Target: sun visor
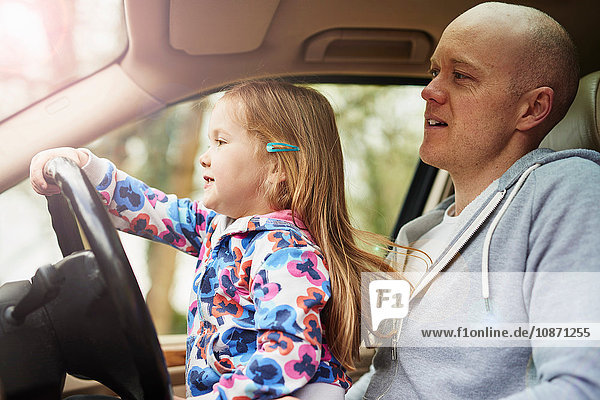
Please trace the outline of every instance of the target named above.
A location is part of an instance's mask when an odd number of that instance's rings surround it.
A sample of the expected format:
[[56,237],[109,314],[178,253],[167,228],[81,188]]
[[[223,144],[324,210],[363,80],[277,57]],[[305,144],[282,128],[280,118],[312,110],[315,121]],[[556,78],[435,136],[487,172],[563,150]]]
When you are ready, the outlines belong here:
[[172,47],[192,55],[208,55],[240,53],[253,51],[261,45],[279,4],[279,0],[218,0],[170,0],[170,7],[169,40]]
[[386,63],[421,64],[427,61],[431,53],[433,40],[428,34],[422,31],[412,30],[386,29],[359,29],[341,28],[321,32],[307,39],[305,44],[304,61],[311,63],[338,63],[342,62],[363,63]]

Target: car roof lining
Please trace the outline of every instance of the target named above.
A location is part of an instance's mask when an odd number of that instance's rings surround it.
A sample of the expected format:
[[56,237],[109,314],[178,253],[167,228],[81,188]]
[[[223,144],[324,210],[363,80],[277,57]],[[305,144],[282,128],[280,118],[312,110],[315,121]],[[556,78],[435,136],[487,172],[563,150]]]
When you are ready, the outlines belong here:
[[[216,2],[212,0],[147,0],[143,2],[125,0],[125,8],[130,39],[129,49],[122,62],[123,69],[141,88],[167,104],[242,79],[278,76],[342,74],[361,76],[399,76],[427,78],[429,65],[429,58],[445,26],[451,19],[473,5],[472,1],[448,0],[432,6],[430,2],[403,2],[395,0],[378,0],[376,7],[364,0],[338,0],[266,1],[264,6],[253,8],[251,1],[243,12],[236,13],[232,11],[234,0]],[[541,9],[556,17],[572,34],[583,56],[582,74],[598,69],[600,54],[596,48],[598,42],[589,39],[598,35],[593,20],[600,5],[586,5],[587,0],[573,4],[559,0],[527,0],[520,2]],[[247,28],[248,37],[240,37],[238,29],[226,29],[239,20],[256,22],[254,29]],[[395,47],[398,51],[410,48],[409,57],[382,58],[381,48],[390,49]],[[330,46],[330,53],[325,52],[321,61],[316,60],[314,50],[319,47],[319,38],[321,49]],[[219,55],[209,42],[213,41],[224,48]],[[333,33],[343,37],[336,40],[322,38]],[[395,41],[385,43],[386,36],[400,35]],[[371,55],[366,49],[375,43]],[[170,75],[172,79],[165,81],[164,76]],[[202,37],[210,38],[204,44]]]
[[[254,50],[228,54],[191,55],[172,46],[169,33],[175,21],[170,18],[170,6],[181,0],[124,0],[129,43],[126,53],[111,66],[56,93],[3,122],[0,126],[0,156],[0,168],[4,171],[0,181],[0,193],[25,176],[30,157],[40,150],[58,145],[82,145],[121,124],[147,116],[167,105],[224,87],[231,83],[250,78],[279,77],[294,79],[301,77],[347,77],[347,81],[359,81],[365,77],[385,79],[428,79],[429,54],[423,62],[402,62],[377,59],[346,61],[327,60],[319,63],[306,59],[306,47],[319,35],[336,29],[380,35],[382,31],[420,32],[431,39],[430,53],[439,39],[442,31],[452,18],[476,3],[471,0],[447,0],[432,7],[431,2],[404,2],[396,0],[378,0],[375,8],[372,2],[361,0],[280,0],[259,46]],[[596,18],[600,11],[600,2],[593,0],[566,2],[562,0],[525,0],[520,3],[538,8],[555,17],[570,32],[579,48],[582,61],[582,75],[600,69],[600,54],[597,50],[598,35]],[[221,39],[233,43],[239,35],[234,29],[220,31],[226,37]],[[113,87],[117,88],[114,92],[92,98],[91,94]],[[59,123],[58,114],[74,116],[71,123]],[[352,57],[353,48],[345,43],[341,51]],[[363,55],[365,40],[353,41],[363,48],[357,52]],[[223,13],[216,10],[214,16],[217,26]],[[216,8],[221,3],[214,1]]]

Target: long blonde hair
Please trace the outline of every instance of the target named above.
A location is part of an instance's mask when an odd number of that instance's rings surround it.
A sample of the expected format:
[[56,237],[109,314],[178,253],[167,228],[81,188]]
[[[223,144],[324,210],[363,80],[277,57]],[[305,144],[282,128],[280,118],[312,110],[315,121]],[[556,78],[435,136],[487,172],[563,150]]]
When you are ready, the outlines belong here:
[[389,241],[383,237],[355,229],[350,223],[345,196],[343,155],[333,109],[327,99],[316,90],[274,80],[242,82],[227,91],[223,99],[238,102],[242,115],[238,116],[239,122],[263,144],[270,142],[282,142],[300,147],[298,152],[264,153],[269,157],[276,157],[278,168],[282,168],[285,173],[285,180],[269,189],[268,196],[273,210],[289,209],[303,221],[316,243],[324,254],[329,269],[332,295],[324,310],[325,337],[331,352],[346,368],[353,369],[359,354],[360,335],[361,272],[393,271],[382,256],[366,251],[358,245],[362,242],[389,245]]

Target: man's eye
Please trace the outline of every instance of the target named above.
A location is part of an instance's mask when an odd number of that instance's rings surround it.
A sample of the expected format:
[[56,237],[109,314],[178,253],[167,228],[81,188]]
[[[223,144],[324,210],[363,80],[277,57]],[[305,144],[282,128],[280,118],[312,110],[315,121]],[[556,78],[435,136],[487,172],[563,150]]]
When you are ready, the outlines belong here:
[[459,72],[454,72],[454,75],[456,79],[467,79],[468,77],[466,75],[462,74]]
[[433,78],[437,77],[439,75],[439,71],[435,69],[430,69],[430,71],[429,72],[432,77]]

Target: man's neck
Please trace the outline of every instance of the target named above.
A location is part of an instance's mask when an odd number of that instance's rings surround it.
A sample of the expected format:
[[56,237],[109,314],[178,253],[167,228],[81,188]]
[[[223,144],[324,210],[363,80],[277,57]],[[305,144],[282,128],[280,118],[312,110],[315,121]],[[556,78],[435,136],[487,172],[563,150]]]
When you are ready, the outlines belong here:
[[493,180],[491,180],[485,185],[478,185],[467,189],[463,187],[460,191],[455,185],[455,197],[454,216],[458,216],[474,199],[486,189]]
[[449,167],[448,170],[453,182],[455,191],[455,215],[459,215],[465,207],[481,193],[495,180],[499,178],[518,160],[530,151],[537,148],[538,143],[518,141],[519,137],[516,137],[515,141],[505,147],[503,151],[496,155],[495,157],[484,160],[480,158],[478,162],[468,166],[457,166],[452,172]]
[[452,179],[454,184],[455,194],[455,206],[454,215],[459,215],[465,208],[495,180],[499,178],[512,164],[505,166],[500,166],[478,171],[478,173],[464,174],[463,175],[450,173]]

